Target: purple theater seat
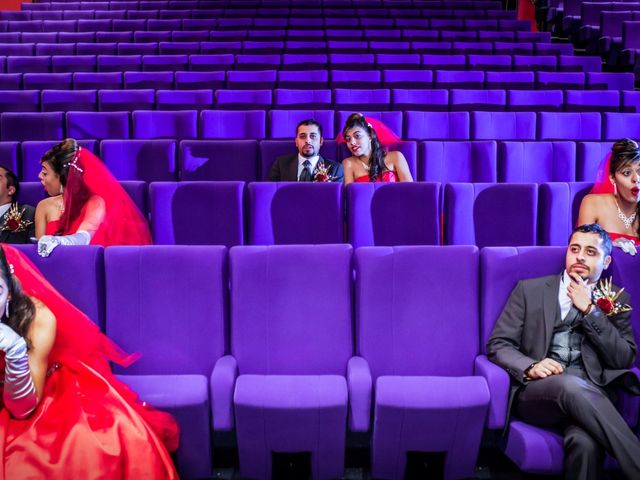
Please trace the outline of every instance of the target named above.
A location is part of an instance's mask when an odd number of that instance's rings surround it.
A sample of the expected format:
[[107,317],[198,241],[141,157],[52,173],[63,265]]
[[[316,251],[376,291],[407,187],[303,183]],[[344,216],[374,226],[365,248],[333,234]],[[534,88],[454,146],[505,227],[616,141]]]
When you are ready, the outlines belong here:
[[146,72],[179,71],[186,71],[188,68],[189,59],[187,54],[182,54],[170,55],[164,54],[158,55],[143,55],[142,60],[142,69]]
[[265,138],[266,125],[265,111],[261,110],[231,111],[217,110],[203,110],[201,113],[201,131],[200,138],[222,139],[245,138]]
[[235,57],[235,67],[239,70],[258,70],[279,69],[281,62],[281,55],[277,54],[237,54]]
[[92,72],[96,71],[97,59],[96,55],[56,55],[52,57],[52,71],[60,73],[72,72]]
[[51,56],[38,56],[30,55],[28,56],[8,56],[7,58],[6,65],[7,73],[49,73],[51,70]]
[[495,141],[426,141],[419,144],[419,174],[417,179],[421,181],[446,183],[451,182],[497,182],[497,145]]
[[44,276],[58,291],[63,296],[84,313],[103,331],[105,327],[105,293],[104,270],[104,249],[100,246],[66,246],[60,249],[46,259],[39,256],[35,245],[15,245],[15,247],[22,251]]
[[199,110],[212,108],[213,102],[213,91],[209,89],[203,89],[199,90],[156,90],[156,105],[159,110],[182,110],[195,109]]
[[236,54],[240,52],[242,48],[242,41],[211,41],[209,42],[201,42],[200,47],[201,53],[206,54]]
[[511,111],[562,111],[564,103],[564,95],[562,90],[510,90],[507,92],[508,98],[508,105],[507,109]]
[[[249,183],[249,243],[253,245],[341,243],[343,239],[342,184],[336,182],[322,183],[300,182]],[[315,205],[313,215],[309,215],[308,205]]]
[[172,181],[178,179],[178,174],[176,162],[176,145],[174,140],[102,140],[101,145],[101,152],[100,156],[111,172],[119,180],[140,180],[148,182],[163,181]]
[[589,90],[581,91],[567,90],[565,93],[565,110],[569,112],[618,112],[620,109],[620,95],[618,91],[612,90]]
[[95,42],[114,42],[118,44],[118,48],[120,43],[129,43],[133,41],[133,32],[121,31],[123,32],[112,32],[95,32]]
[[197,41],[191,42],[184,41],[178,42],[161,41],[159,44],[158,53],[162,55],[164,54],[169,55],[181,55],[200,54],[200,47],[201,43]]
[[634,77],[632,72],[617,72],[613,73],[609,72],[586,72],[586,88],[590,90],[634,90]]
[[561,55],[558,58],[558,71],[601,72],[602,70],[602,61],[599,57],[587,56]]
[[348,110],[346,109],[357,110],[367,109],[380,110],[388,110],[391,103],[391,95],[389,89],[348,89],[336,88],[334,91],[334,103],[337,109]]
[[75,55],[76,46],[75,44],[57,43],[36,43],[35,51],[35,55],[43,56],[46,55]]
[[[449,83],[459,80],[459,74],[449,71],[456,70],[466,70],[466,56],[461,54],[456,55],[436,54],[424,54],[422,57],[422,68],[436,70],[435,78],[439,78],[439,81]],[[482,75],[475,73],[470,77],[470,82],[481,82]]]
[[132,113],[133,133],[133,138],[140,139],[163,138],[168,138],[180,140],[185,139],[196,139],[198,130],[197,121],[198,112],[195,110],[183,110],[181,111],[135,111]]
[[576,148],[574,142],[501,142],[498,149],[498,178],[499,182],[516,183],[531,182],[535,183],[550,182],[574,182],[576,175]]
[[114,32],[121,31],[131,32],[138,31],[142,31],[147,30],[147,20],[143,19],[129,20],[115,19],[112,23],[112,28]]
[[[244,40],[242,43],[243,48],[242,49],[243,53],[252,54],[266,54],[281,53],[284,48],[284,41],[282,40],[269,41],[262,39],[256,41],[248,40]],[[284,36],[284,30],[283,33]]]
[[[379,120],[387,126],[392,132],[396,134],[398,138],[402,138],[403,124],[403,116],[401,111],[374,111],[362,110],[361,113],[366,116]],[[350,115],[354,112],[342,110],[337,112],[337,130],[336,135],[341,134],[344,126],[349,115]],[[347,153],[346,147],[344,152]],[[345,158],[350,155],[346,155]]]
[[227,72],[227,85],[229,89],[248,89],[252,90],[259,89],[271,89],[275,88],[277,81],[277,70],[251,71],[230,71]]
[[24,34],[17,32],[7,32],[0,29],[0,44],[20,44],[21,42],[28,43],[36,43],[34,42],[27,42],[22,39]]
[[42,111],[97,111],[97,95],[96,90],[83,90],[79,91],[59,90],[42,90]]
[[217,25],[217,22],[215,18],[182,18],[182,30],[203,30],[201,29],[211,30],[215,29]]
[[80,139],[129,139],[129,116],[128,112],[68,112],[66,115],[66,127],[67,135],[73,138]]
[[481,248],[488,246],[505,246],[536,245],[536,233],[538,197],[538,184],[525,183],[515,184],[461,183],[450,183],[445,186],[444,197],[445,243],[453,245],[476,245]]
[[334,112],[331,110],[317,110],[313,111],[295,110],[271,110],[268,115],[270,128],[269,133],[269,138],[281,138],[294,139],[296,135],[296,127],[299,122],[306,119],[312,118],[319,122],[323,128],[323,137],[327,139],[331,139],[335,136],[334,129]]
[[332,69],[366,70],[369,70],[375,63],[375,59],[374,54],[364,53],[357,54],[337,53],[329,53],[329,64]]
[[408,89],[392,89],[392,97],[393,109],[398,111],[405,110],[414,110],[418,109],[428,111],[447,111],[449,107],[449,90],[443,89],[417,89],[412,88]]
[[142,55],[97,55],[97,70],[100,72],[112,72],[135,71],[140,71],[142,68]]
[[204,89],[213,90],[225,87],[225,72],[221,71],[205,72],[183,72],[177,71],[174,76],[176,89],[181,90],[199,90]]
[[344,89],[373,89],[381,87],[381,72],[376,70],[332,70],[330,73],[330,86],[335,89],[339,88]]
[[171,32],[171,40],[175,42],[194,42],[209,41],[209,31],[205,30],[191,30],[187,31],[175,30]]
[[235,58],[233,54],[228,54],[221,53],[217,54],[189,55],[189,67],[191,71],[225,71],[231,69],[235,61]]
[[19,168],[20,144],[17,142],[0,142],[0,165],[13,171],[16,175],[20,176]]
[[572,44],[568,43],[567,44],[561,43],[554,43],[538,42],[534,44],[534,51],[535,55],[567,55],[572,56],[574,53],[574,48]]
[[431,89],[433,82],[433,72],[430,70],[382,70],[383,79],[382,82],[384,88],[388,88]]
[[272,90],[217,90],[215,93],[216,108],[232,110],[244,110],[252,108],[257,108],[270,109],[272,102]]
[[183,181],[179,182],[155,182],[150,185],[150,210],[154,243],[158,245],[224,245],[228,247],[243,244],[243,200],[244,182],[200,182]]
[[515,38],[515,32],[505,31],[482,30],[478,32],[478,40],[485,42],[513,42]]
[[506,94],[505,90],[499,90],[481,89],[477,90],[461,89],[451,89],[449,102],[451,111],[472,111],[476,110],[489,111],[504,111],[506,107]]
[[112,19],[79,19],[77,24],[78,32],[87,32],[108,31],[112,31]]
[[452,52],[460,54],[483,54],[490,55],[493,51],[493,43],[488,42],[466,41],[454,41],[452,45]]
[[471,112],[471,137],[475,140],[536,140],[536,114],[533,112],[476,112]]
[[125,89],[172,89],[174,81],[174,71],[163,71],[161,72],[124,72],[124,79]]
[[542,112],[538,114],[539,132],[538,139],[543,140],[600,140],[601,136],[601,114],[596,112],[584,113]]
[[[22,83],[23,75],[18,73],[9,74],[5,73],[0,74],[0,89],[5,91],[10,90],[22,90],[23,86]],[[3,67],[4,65],[4,61],[3,58],[0,62],[0,71],[4,71]]]
[[583,198],[588,194],[593,186],[593,182],[550,182],[541,184],[539,190],[539,218],[538,241],[539,245],[548,245],[565,246],[578,218],[579,208]]
[[[176,453],[177,467],[182,477],[194,478],[211,476],[211,457],[210,410],[207,380],[219,358],[224,355],[226,340],[225,320],[227,313],[225,297],[227,281],[226,266],[226,248],[221,246],[156,246],[152,247],[111,247],[105,253],[106,291],[106,332],[124,350],[141,353],[141,358],[126,370],[116,367],[119,378],[132,387],[143,400],[172,414],[180,424],[180,447]],[[170,289],[158,289],[157,285],[173,285]],[[185,317],[189,319],[187,328],[184,322]]]
[[236,181],[251,182],[258,179],[258,145],[256,140],[185,140],[180,143],[179,155],[180,173],[180,180],[187,181]]
[[536,85],[538,89],[565,89],[580,90],[585,88],[586,77],[584,72],[536,72]]
[[149,109],[153,109],[155,104],[155,92],[151,89],[141,89],[137,90],[133,89],[121,90],[122,89],[110,90],[104,89],[98,91],[99,111],[125,111]]
[[[147,26],[146,30],[151,31],[165,31],[182,30],[182,21],[179,19],[151,19],[147,22]],[[143,5],[148,2],[143,2],[145,3],[140,3]]]
[[[614,141],[626,137],[636,139],[640,138],[640,113],[603,113],[603,133],[602,140],[610,140]],[[598,138],[591,138],[594,140],[598,140]]]
[[471,54],[467,56],[467,68],[470,70],[479,70],[487,72],[490,71],[510,71],[512,63],[512,55],[481,54]]
[[[35,207],[41,200],[48,197],[46,192],[40,181],[23,181],[21,180],[19,193],[17,199],[19,203],[31,205]],[[40,167],[39,161],[37,166]]]
[[536,55],[513,55],[513,71],[556,71],[558,68],[558,57],[554,56]]
[[[258,180],[263,181],[268,180],[269,171],[277,158],[284,155],[295,154],[296,150],[294,141],[295,135],[295,122],[287,140],[262,140],[260,143],[260,163]],[[320,154],[325,158],[333,160],[339,160],[337,142],[329,137],[325,138],[320,150]]]
[[329,74],[327,70],[290,71],[280,70],[282,71],[278,71],[278,86],[282,88],[322,89],[324,88],[328,88],[329,82]]
[[5,112],[0,115],[0,138],[4,141],[48,140],[55,139],[59,141],[64,138],[63,122],[63,112],[47,112],[43,113],[29,112]]
[[599,167],[601,163],[610,152],[612,145],[612,140],[607,142],[577,142],[576,171],[576,181],[587,181],[594,182],[597,177]]
[[535,84],[534,77],[534,72],[497,72],[487,71],[485,74],[485,87],[488,88],[521,89],[533,89]]
[[348,241],[355,248],[363,246],[428,245],[438,245],[440,240],[440,183],[416,182],[414,183],[355,183],[348,185],[346,190],[347,228]]
[[39,44],[45,44],[66,43],[66,37],[63,37],[62,41],[59,40],[59,32],[25,32],[21,33],[16,33],[19,37],[16,43],[35,43],[36,52]]
[[[21,145],[22,175],[22,179],[26,182],[34,182],[39,181],[38,175],[42,169],[40,161],[44,154],[52,147],[60,142],[59,138],[53,140],[23,141]],[[96,140],[90,139],[83,139],[78,141],[79,146],[97,154],[96,149],[97,144]],[[41,185],[38,194],[45,194],[44,190]]]
[[276,89],[274,92],[274,106],[277,108],[300,109],[325,109],[332,108],[332,91],[328,89],[317,90],[311,89]]
[[8,26],[8,31],[29,32],[43,32],[43,20],[26,20],[24,21],[9,21]]
[[[79,72],[73,74],[73,88],[76,90],[113,89],[121,89],[123,86],[123,74],[120,72],[101,72],[97,73]],[[51,74],[55,76],[59,74]]]
[[522,55],[533,55],[533,43],[527,42],[523,43],[518,41],[510,42],[494,41],[494,53],[497,54]]
[[483,88],[485,73],[480,71],[458,71],[436,70],[434,76],[434,88],[452,88],[479,89]]
[[[486,379],[474,375],[474,361],[479,352],[478,279],[478,248],[467,246],[455,247],[421,247],[365,248],[356,252],[356,350],[368,373],[366,395],[352,393],[351,403],[357,402],[369,412],[371,383],[375,383],[372,443],[372,477],[392,479],[404,478],[408,451],[446,452],[444,464],[444,478],[460,478],[473,477],[490,397]],[[431,307],[432,297],[456,306],[444,323],[440,314]],[[388,285],[383,294],[371,294],[380,283]],[[463,281],[465,294],[459,296],[458,280]],[[448,339],[456,337],[456,348],[451,348]],[[420,294],[427,288],[430,295]]]
[[405,134],[403,138],[407,139],[424,140],[469,140],[470,136],[470,119],[469,112],[433,112],[405,111]]
[[420,69],[421,58],[419,54],[409,53],[404,52],[402,53],[380,53],[376,54],[376,65],[378,69]]
[[8,91],[0,91],[0,112],[40,112],[40,92],[37,90],[30,90],[16,91],[10,90]]
[[154,55],[158,54],[158,42],[140,42],[136,43],[122,42],[118,42],[118,55]]
[[621,111],[629,113],[640,113],[640,91],[621,91]]
[[[340,478],[343,474],[345,443],[350,382],[347,377],[355,371],[362,374],[358,365],[353,365],[353,338],[351,326],[352,250],[348,245],[297,246],[235,247],[230,251],[231,301],[231,352],[224,370],[218,364],[211,381],[214,405],[217,393],[230,417],[232,403],[235,408],[235,422],[241,474],[248,477],[269,478],[272,470],[272,452],[310,452],[312,479]],[[303,284],[321,286],[323,297],[332,299],[321,309],[315,308],[306,295],[291,295],[291,291]],[[224,389],[212,381],[224,379]]]
[[117,55],[117,43],[77,43],[76,48],[77,54],[82,55]]

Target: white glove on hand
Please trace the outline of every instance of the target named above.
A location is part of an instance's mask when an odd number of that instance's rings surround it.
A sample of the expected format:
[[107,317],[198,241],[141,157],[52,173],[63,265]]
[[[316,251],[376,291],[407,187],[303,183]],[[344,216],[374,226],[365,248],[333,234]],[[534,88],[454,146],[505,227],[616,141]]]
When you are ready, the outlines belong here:
[[613,245],[618,247],[622,249],[622,251],[633,256],[637,255],[637,249],[633,241],[629,239],[623,238],[619,238],[613,241]]
[[43,235],[38,241],[38,254],[42,257],[48,257],[55,248],[59,245],[87,245],[90,243],[91,237],[87,231],[79,231],[74,234],[62,236]]
[[4,323],[0,323],[0,350],[5,352],[5,374],[3,400],[5,406],[13,416],[18,419],[26,418],[37,406],[38,402],[36,390],[32,380],[28,362],[27,346],[24,338],[17,334],[11,327]]

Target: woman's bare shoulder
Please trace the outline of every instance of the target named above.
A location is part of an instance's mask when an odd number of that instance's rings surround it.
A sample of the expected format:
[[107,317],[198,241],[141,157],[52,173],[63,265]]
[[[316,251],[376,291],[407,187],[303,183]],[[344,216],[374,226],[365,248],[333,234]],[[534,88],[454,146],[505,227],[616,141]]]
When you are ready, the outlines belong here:
[[583,199],[582,203],[586,206],[596,207],[595,208],[603,206],[608,206],[613,203],[614,199],[612,194],[587,194]]
[[43,199],[37,204],[37,208],[41,207],[47,209],[56,207],[57,208],[60,201],[59,194],[58,196],[48,197]]
[[30,297],[35,307],[34,327],[39,328],[48,328],[52,327],[55,328],[56,319],[53,313],[43,302],[36,298]]

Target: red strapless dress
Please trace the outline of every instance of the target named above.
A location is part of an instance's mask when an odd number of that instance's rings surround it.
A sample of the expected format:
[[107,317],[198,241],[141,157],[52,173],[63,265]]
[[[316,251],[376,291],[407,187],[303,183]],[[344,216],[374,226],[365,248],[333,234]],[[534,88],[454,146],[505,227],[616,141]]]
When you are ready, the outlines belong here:
[[608,232],[610,237],[612,241],[617,239],[620,238],[624,238],[632,240],[636,246],[640,246],[640,239],[639,237],[623,234],[612,232]]
[[60,226],[59,224],[60,224],[59,220],[55,220],[47,223],[45,229],[45,234],[48,235],[55,235],[58,230],[59,230]]
[[[146,407],[137,402],[136,395],[107,371],[101,373],[80,360],[71,365],[52,363],[48,372],[41,401],[34,413],[27,420],[14,420],[3,406],[0,399],[0,480],[25,479],[89,479],[94,480],[103,479],[178,479],[177,473],[161,437],[177,446],[177,427],[171,432],[156,432],[152,426],[162,429],[175,424],[167,414]],[[4,380],[4,353],[0,351],[0,380]]]
[[[396,175],[394,171],[386,170],[382,174],[375,177],[374,181],[375,183],[382,182],[397,182],[398,180]],[[368,175],[364,175],[359,177],[355,179],[355,182],[368,182],[372,181]]]

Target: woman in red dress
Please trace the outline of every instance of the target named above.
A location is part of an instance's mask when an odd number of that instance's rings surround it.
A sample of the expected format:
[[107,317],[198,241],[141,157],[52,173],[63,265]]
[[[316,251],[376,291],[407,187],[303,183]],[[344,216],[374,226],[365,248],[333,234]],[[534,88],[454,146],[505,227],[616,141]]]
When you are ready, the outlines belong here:
[[60,479],[176,479],[177,475],[168,451],[178,447],[178,427],[168,414],[154,410],[137,400],[137,396],[110,372],[109,361],[125,365],[131,362],[90,320],[57,292],[23,254],[9,246],[0,247],[0,362],[0,480],[35,478]]
[[69,138],[58,144],[48,151],[41,160],[42,168],[39,177],[49,196],[37,205],[35,216],[35,229],[38,240],[38,251],[41,256],[48,256],[57,245],[82,245],[93,244],[106,246],[115,245],[143,245],[151,243],[151,236],[147,222],[128,195],[102,162],[89,151],[79,146],[74,139]]
[[625,138],[614,143],[611,152],[607,157],[600,168],[599,177],[590,194],[583,199],[578,218],[578,225],[594,223],[598,223],[609,232],[615,246],[619,247],[625,252],[635,255],[640,244],[640,151],[636,142],[630,139]]
[[404,155],[398,151],[385,151],[382,144],[386,145],[400,141],[389,129],[380,122],[370,118],[365,118],[361,113],[353,113],[348,117],[342,132],[342,139],[347,145],[352,156],[345,159],[342,163],[344,171],[344,183],[348,184],[352,182],[393,182],[400,181],[412,183],[413,179]]

